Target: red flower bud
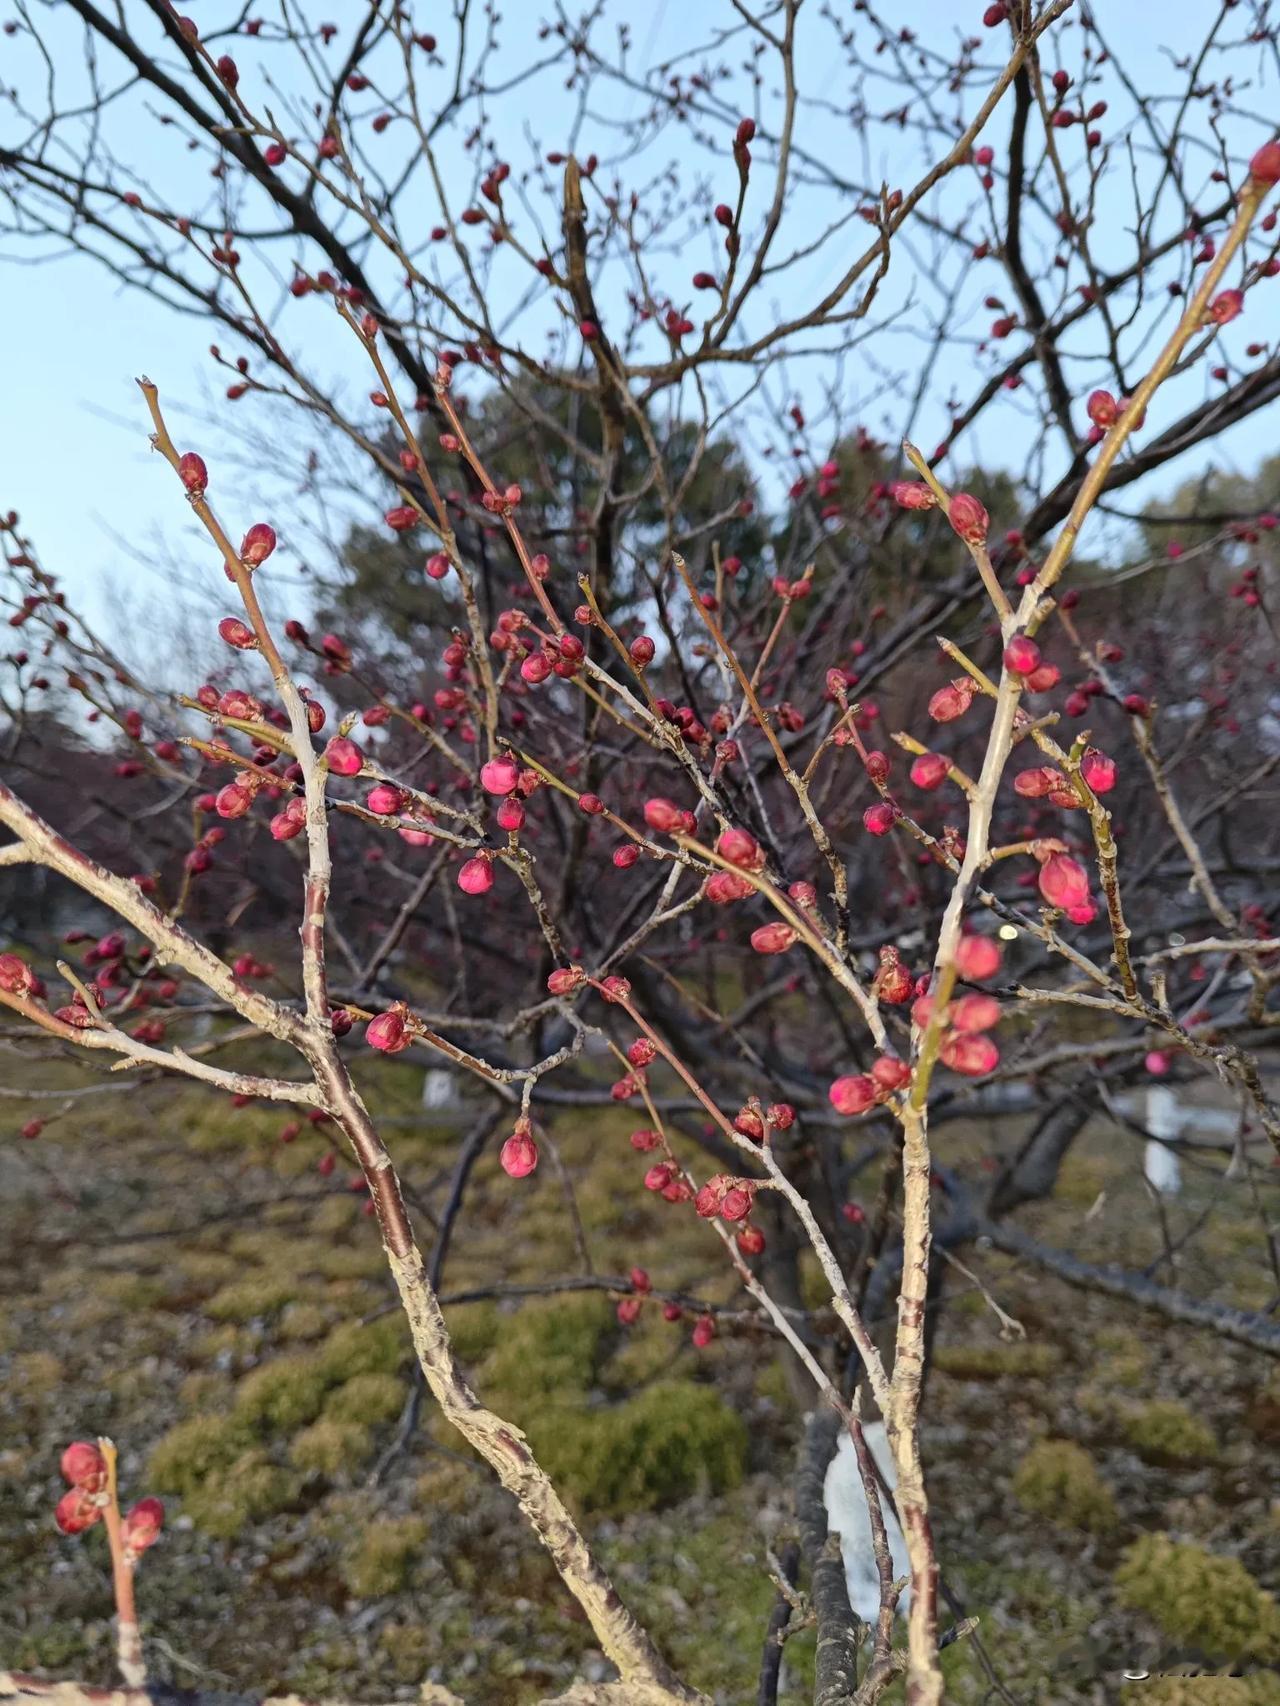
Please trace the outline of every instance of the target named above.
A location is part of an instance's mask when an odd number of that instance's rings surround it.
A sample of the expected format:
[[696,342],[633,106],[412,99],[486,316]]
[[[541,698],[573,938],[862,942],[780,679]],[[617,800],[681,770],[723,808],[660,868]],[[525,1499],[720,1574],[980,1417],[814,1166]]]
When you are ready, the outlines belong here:
[[0,988],[9,993],[22,995],[29,994],[35,987],[35,977],[28,965],[17,954],[3,953],[0,957]]
[[780,920],[760,927],[752,932],[750,939],[752,948],[758,953],[767,955],[784,953],[789,950],[797,939],[797,932],[789,925]]
[[393,531],[404,532],[416,526],[419,520],[418,513],[413,507],[408,505],[394,507],[387,511],[384,518],[387,524]]
[[873,1106],[876,1100],[877,1087],[873,1079],[865,1075],[854,1075],[837,1078],[831,1085],[828,1094],[830,1102],[838,1113],[848,1116],[860,1115]]
[[962,491],[951,499],[948,518],[952,527],[962,540],[971,545],[980,545],[985,543],[990,525],[988,512],[979,500],[971,494]]
[[251,627],[239,618],[229,616],[220,620],[218,627],[219,634],[223,641],[233,648],[242,650],[257,649],[259,642]]
[[938,754],[927,752],[917,756],[911,765],[910,776],[913,783],[926,791],[933,791],[940,787],[947,777],[950,766],[946,758]]
[[123,1519],[123,1534],[126,1552],[136,1557],[153,1545],[159,1537],[164,1522],[164,1506],[158,1498],[150,1497],[137,1502]]
[[62,1533],[72,1535],[82,1532],[98,1521],[102,1514],[102,1509],[84,1491],[74,1488],[60,1498],[55,1509],[55,1523]]
[[1039,667],[1041,658],[1040,650],[1035,641],[1024,635],[1015,635],[1009,642],[1004,651],[1005,666],[1013,673],[1022,676],[1029,676]]
[[463,892],[475,896],[483,895],[492,888],[494,880],[490,857],[478,856],[465,861],[459,869],[457,876],[457,885]]
[[643,668],[653,661],[656,650],[655,642],[648,635],[640,635],[631,641],[628,650],[633,663],[639,668]]
[[267,523],[257,523],[250,527],[244,536],[240,549],[241,560],[249,567],[257,567],[269,557],[276,548],[277,540],[275,532]]
[[881,1056],[873,1063],[870,1075],[876,1085],[883,1091],[892,1091],[905,1087],[911,1080],[912,1072],[908,1062],[889,1056]]
[[968,1076],[981,1076],[993,1070],[999,1061],[999,1049],[988,1035],[969,1033],[955,1033],[944,1039],[939,1052],[943,1063],[956,1072]]
[[893,483],[889,489],[892,497],[902,508],[916,510],[926,510],[936,506],[938,500],[931,488],[923,482],[902,481]]
[[107,1463],[104,1455],[98,1446],[92,1442],[78,1441],[68,1446],[63,1452],[60,1462],[61,1473],[68,1483],[84,1492],[95,1493],[102,1491],[107,1486]]
[[741,869],[757,873],[764,865],[764,855],[754,837],[743,829],[731,828],[723,832],[717,840],[716,849],[723,858]]
[[538,1150],[527,1123],[520,1121],[513,1133],[504,1143],[500,1152],[500,1163],[504,1171],[511,1177],[517,1179],[526,1177],[535,1170],[538,1162]]
[[1087,904],[1089,897],[1089,884],[1087,871],[1078,861],[1066,854],[1054,853],[1045,860],[1040,869],[1039,878],[1040,892],[1048,903],[1065,910]]
[[976,685],[969,676],[957,678],[935,692],[928,703],[928,715],[938,722],[946,722],[958,719],[969,709],[976,691]]
[[500,757],[487,761],[482,767],[480,773],[481,784],[485,791],[496,796],[509,795],[515,788],[519,779],[519,767],[515,761],[508,757]]
[[983,993],[971,993],[963,996],[955,1003],[950,1015],[950,1023],[955,1030],[966,1033],[974,1033],[988,1030],[999,1022],[1001,1009],[995,998]]
[[1280,140],[1272,140],[1261,147],[1253,156],[1250,162],[1250,175],[1258,182],[1270,185],[1280,181]]
[[386,816],[396,815],[400,811],[403,804],[403,795],[399,789],[389,784],[381,783],[371,789],[366,798],[366,804],[369,810],[379,815]]
[[413,1039],[406,1022],[406,1016],[402,1008],[394,1007],[374,1017],[366,1028],[365,1040],[372,1047],[386,1053],[397,1053],[410,1045]]
[[660,833],[672,833],[682,826],[684,814],[673,802],[665,798],[657,797],[646,800],[643,810],[645,822],[652,829]]
[[1082,760],[1080,768],[1082,777],[1095,794],[1107,793],[1115,787],[1117,776],[1117,768],[1115,762],[1097,749],[1088,748]]
[[955,963],[958,974],[967,980],[976,982],[995,975],[1000,968],[1002,953],[999,943],[992,938],[983,935],[969,934],[961,937],[955,953]]
[[364,757],[361,750],[355,742],[346,737],[335,737],[328,742],[324,751],[324,757],[331,772],[343,776],[356,776],[364,766]]
[[881,800],[865,809],[863,816],[863,823],[868,832],[878,836],[886,834],[893,828],[899,814],[893,804]]
[[176,468],[184,486],[191,495],[202,495],[207,488],[208,480],[208,471],[204,461],[197,453],[187,452],[180,457]]

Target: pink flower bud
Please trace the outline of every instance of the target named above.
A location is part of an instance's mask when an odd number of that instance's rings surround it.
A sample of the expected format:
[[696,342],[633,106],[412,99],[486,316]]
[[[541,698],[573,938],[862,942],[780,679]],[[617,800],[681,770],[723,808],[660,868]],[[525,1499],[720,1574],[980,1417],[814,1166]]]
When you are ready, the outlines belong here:
[[967,676],[953,680],[936,691],[928,703],[928,715],[938,722],[946,722],[958,719],[969,709],[976,691],[976,684]]
[[550,993],[559,996],[565,996],[573,993],[582,986],[586,979],[586,974],[579,966],[568,968],[557,968],[550,973],[547,979],[547,987]]
[[1244,296],[1241,290],[1233,288],[1220,292],[1209,305],[1207,312],[1207,318],[1219,325],[1225,325],[1240,315],[1244,306]]
[[875,1085],[883,1092],[891,1092],[904,1087],[910,1082],[912,1075],[911,1068],[907,1062],[890,1056],[881,1056],[873,1063],[870,1075]]
[[410,1045],[413,1039],[406,1022],[406,1015],[402,1008],[394,1007],[374,1017],[366,1028],[365,1040],[372,1047],[386,1053],[397,1053]]
[[1091,422],[1104,431],[1114,424],[1119,415],[1119,406],[1114,395],[1102,389],[1091,392],[1087,400],[1086,411]]
[[252,790],[234,782],[226,785],[217,793],[215,800],[215,809],[218,816],[228,819],[235,819],[245,815],[251,808],[253,800]]
[[981,502],[971,494],[962,491],[951,499],[948,518],[952,527],[959,537],[967,543],[975,546],[985,544],[990,524],[988,512]]
[[1045,860],[1040,869],[1039,878],[1040,892],[1048,903],[1063,910],[1086,905],[1089,898],[1088,873],[1079,862],[1067,854],[1053,853]]
[[767,955],[785,953],[798,938],[795,929],[781,920],[760,927],[752,932],[750,939],[751,946],[758,953]]
[[704,1315],[695,1323],[691,1336],[691,1342],[696,1349],[703,1349],[716,1337],[716,1325],[713,1317]]
[[107,1486],[107,1463],[104,1455],[98,1446],[92,1442],[78,1441],[68,1446],[63,1452],[60,1462],[60,1469],[64,1479],[74,1487],[89,1493],[101,1492]]
[[366,804],[369,810],[379,815],[389,816],[398,814],[403,804],[403,795],[399,789],[389,784],[379,783],[371,789],[366,798]]
[[974,1033],[988,1030],[999,1022],[1001,1011],[999,1003],[990,995],[979,993],[963,995],[954,1005],[950,1014],[950,1023],[955,1030],[966,1033]]
[[893,483],[890,487],[890,494],[900,507],[913,510],[926,510],[936,506],[938,500],[931,488],[923,482],[902,481]]
[[743,870],[758,872],[764,865],[764,853],[753,836],[743,829],[729,828],[722,833],[716,842],[716,849],[723,858]]
[[999,943],[992,938],[976,934],[962,935],[955,954],[955,963],[958,974],[967,980],[976,982],[993,976],[1000,968],[1002,953]]
[[409,530],[417,525],[419,518],[417,510],[411,506],[395,506],[386,512],[384,518],[387,524],[393,531],[402,532]]
[[831,1084],[828,1094],[830,1102],[838,1113],[848,1116],[861,1115],[876,1103],[877,1085],[873,1079],[865,1074],[839,1077]]
[[271,555],[276,547],[277,541],[275,531],[266,523],[257,523],[250,527],[244,536],[240,549],[241,560],[249,567],[257,567]]
[[258,640],[251,627],[239,618],[229,616],[219,620],[218,633],[224,642],[235,649],[249,650],[258,648]]
[[752,886],[746,878],[729,871],[717,871],[708,879],[705,891],[706,898],[715,905],[730,905],[747,898],[753,891]]
[[1024,635],[1015,635],[1009,642],[1004,651],[1004,661],[1006,668],[1016,675],[1029,676],[1039,667],[1041,659],[1040,649],[1035,641]]
[[944,1039],[939,1052],[943,1063],[957,1073],[968,1076],[981,1076],[993,1070],[999,1061],[999,1050],[990,1037],[979,1033],[953,1033]]
[[535,1170],[538,1162],[538,1149],[526,1122],[521,1121],[517,1125],[514,1132],[504,1143],[500,1152],[500,1163],[504,1171],[511,1177],[517,1179],[527,1177]]
[[459,869],[457,876],[457,885],[463,892],[475,896],[483,895],[492,888],[494,880],[490,858],[485,856],[476,856],[464,862]]
[[152,1546],[159,1537],[164,1522],[164,1506],[158,1498],[150,1497],[139,1501],[129,1511],[123,1520],[123,1534],[126,1550],[135,1557]]
[[1117,768],[1114,761],[1097,749],[1089,748],[1082,759],[1080,768],[1082,777],[1095,794],[1103,794],[1111,791],[1115,786],[1117,778]]
[[927,752],[917,756],[913,761],[910,772],[910,778],[915,785],[926,791],[936,790],[946,781],[950,767],[949,762],[943,755]]
[[1024,689],[1031,693],[1039,693],[1048,691],[1058,684],[1061,677],[1061,671],[1057,665],[1041,663],[1024,678]]
[[648,635],[640,635],[631,641],[628,650],[633,663],[639,668],[643,668],[653,661],[656,651],[655,642]]
[[207,488],[208,480],[208,472],[204,460],[195,452],[187,452],[180,457],[177,466],[179,476],[186,490],[193,496],[202,495]]
[[78,1488],[74,1488],[61,1497],[55,1509],[55,1522],[61,1532],[68,1535],[80,1533],[98,1521],[102,1514],[102,1510],[91,1497]]
[[324,751],[324,757],[331,772],[343,776],[354,776],[359,774],[364,764],[364,756],[358,745],[347,737],[335,737],[328,742]]
[[487,761],[481,768],[480,775],[481,785],[487,792],[496,796],[504,796],[510,794],[515,788],[519,779],[519,767],[515,761],[508,757],[500,757]]
[[1280,140],[1272,140],[1261,147],[1253,156],[1250,162],[1250,175],[1258,182],[1270,185],[1280,181]]
[[632,1326],[640,1315],[643,1304],[643,1299],[639,1297],[628,1297],[620,1300],[616,1306],[616,1316],[620,1324],[624,1326]]
[[9,993],[22,995],[29,994],[35,987],[35,977],[28,965],[17,954],[3,953],[0,957],[0,988]]
[[864,826],[869,833],[879,836],[889,833],[897,820],[898,810],[888,801],[880,801],[866,808],[863,815]]
[[643,810],[645,822],[652,829],[660,833],[671,833],[678,830],[682,825],[684,814],[673,802],[665,798],[656,797],[646,800]]

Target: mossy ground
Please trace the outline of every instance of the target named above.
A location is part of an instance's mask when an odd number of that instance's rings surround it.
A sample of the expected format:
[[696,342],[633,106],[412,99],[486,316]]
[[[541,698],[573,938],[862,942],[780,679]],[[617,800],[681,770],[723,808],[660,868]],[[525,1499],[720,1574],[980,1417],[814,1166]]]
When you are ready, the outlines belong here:
[[[600,1666],[576,1609],[489,1474],[427,1402],[414,1438],[383,1466],[412,1386],[409,1342],[346,1156],[328,1181],[314,1167],[329,1141],[322,1127],[281,1146],[279,1109],[238,1110],[198,1091],[158,1085],[82,1101],[33,1145],[0,1135],[0,1663],[106,1683],[111,1674],[108,1583],[100,1533],[67,1541],[51,1524],[61,1445],[102,1431],[119,1440],[127,1493],[162,1492],[170,1522],[139,1583],[158,1673],[181,1683],[351,1699],[413,1698],[424,1678],[447,1682],[470,1700],[521,1706]],[[1264,1466],[1280,1432],[1280,1384],[1257,1356],[1067,1289],[1001,1255],[970,1251],[984,1284],[1027,1333],[1011,1339],[963,1278],[948,1276],[926,1400],[926,1458],[948,1588],[979,1624],[987,1658],[1015,1698],[1084,1706],[1115,1697],[1123,1669],[1217,1668],[1231,1660],[1232,1615],[1280,1577],[1280,1529]],[[751,1699],[772,1588],[768,1552],[788,1537],[797,1409],[767,1340],[722,1338],[700,1353],[652,1307],[624,1331],[604,1296],[572,1293],[551,1300],[471,1302],[447,1309],[461,1361],[484,1395],[526,1432],[598,1543],[626,1600],[655,1628],[678,1668],[728,1706]],[[659,1284],[727,1300],[732,1283],[707,1229],[639,1190],[626,1112],[604,1111],[555,1127],[592,1258],[601,1271],[644,1263]],[[445,1292],[575,1271],[573,1226],[552,1167],[516,1188],[488,1154],[476,1169],[446,1276]],[[1161,1259],[1161,1236],[1131,1154],[1102,1132],[1072,1158],[1062,1198],[1022,1217],[1033,1235],[1136,1268]],[[388,1063],[374,1097],[414,1195],[438,1205],[462,1123],[422,1123],[419,1069]],[[1260,1236],[1217,1208],[1203,1238],[1179,1251],[1179,1283],[1251,1307],[1269,1301]],[[1257,1635],[1248,1678],[1174,1678],[1133,1689],[1153,1706],[1276,1706],[1271,1650]],[[969,1643],[948,1651],[949,1699],[966,1706],[990,1699],[991,1684]],[[812,1631],[789,1643],[782,1701],[798,1706],[812,1671]],[[978,1169],[989,1131],[945,1126],[948,1166]],[[1212,1173],[1169,1210],[1176,1231],[1209,1205],[1221,1181]],[[1200,1621],[1169,1611],[1184,1600]]]

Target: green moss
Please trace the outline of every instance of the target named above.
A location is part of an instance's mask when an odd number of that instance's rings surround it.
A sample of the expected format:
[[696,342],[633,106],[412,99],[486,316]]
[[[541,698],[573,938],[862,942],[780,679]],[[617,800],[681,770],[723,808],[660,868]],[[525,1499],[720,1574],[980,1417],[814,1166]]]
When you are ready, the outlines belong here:
[[1132,1688],[1132,1706],[1280,1706],[1280,1676],[1273,1674],[1259,1674],[1251,1677],[1169,1676],[1155,1678]]
[[1132,1330],[1120,1328],[1101,1330],[1094,1336],[1095,1370],[1098,1380],[1108,1388],[1135,1390],[1147,1385],[1150,1377],[1151,1353],[1149,1346]]
[[492,1350],[499,1336],[500,1320],[495,1304],[485,1302],[449,1309],[447,1321],[456,1356],[465,1363],[476,1363]]
[[1127,1549],[1114,1580],[1123,1603],[1146,1614],[1173,1641],[1214,1658],[1280,1660],[1280,1610],[1237,1559],[1213,1554],[1193,1544],[1176,1543],[1166,1534],[1145,1535]]
[[1075,1442],[1048,1439],[1035,1444],[1021,1460],[1013,1478],[1013,1490],[1020,1505],[1030,1513],[1045,1517],[1065,1527],[1103,1534],[1116,1526],[1116,1511],[1113,1496],[1099,1474],[1093,1459]]
[[305,1471],[317,1471],[330,1476],[359,1469],[373,1454],[373,1440],[369,1428],[351,1420],[338,1420],[326,1415],[297,1434],[290,1445],[289,1456],[296,1467]]
[[251,1443],[251,1431],[246,1421],[240,1416],[196,1416],[179,1423],[158,1440],[149,1457],[147,1480],[158,1491],[187,1495],[195,1492],[207,1482],[228,1469]]
[[364,1373],[393,1373],[411,1360],[412,1352],[407,1323],[398,1310],[365,1325],[358,1322],[346,1322],[330,1333],[319,1350],[320,1363],[332,1384],[338,1384]]
[[1015,1341],[1001,1344],[941,1346],[934,1351],[933,1362],[936,1370],[961,1379],[985,1380],[1012,1376],[1043,1378],[1055,1372],[1061,1362],[1061,1353],[1056,1346],[1042,1342]]
[[416,1683],[421,1677],[434,1656],[432,1636],[417,1623],[391,1623],[381,1629],[378,1636],[379,1645],[386,1654],[397,1679],[405,1683]]
[[277,1325],[280,1338],[293,1341],[308,1341],[322,1337],[331,1324],[332,1318],[330,1312],[320,1304],[308,1302],[290,1303]]
[[1124,1411],[1120,1419],[1122,1431],[1126,1440],[1139,1454],[1156,1462],[1174,1463],[1212,1460],[1218,1456],[1218,1442],[1209,1427],[1183,1404],[1174,1400],[1154,1400],[1141,1406]]
[[516,1315],[504,1320],[496,1344],[485,1365],[482,1385],[488,1390],[526,1400],[538,1396],[552,1397],[585,1392],[592,1384],[603,1358],[603,1340],[614,1319],[603,1297],[588,1295],[545,1300],[523,1306]]
[[245,1376],[236,1387],[235,1414],[264,1432],[292,1432],[315,1419],[319,1413],[332,1380],[320,1358],[303,1354],[293,1354],[276,1358]]
[[343,1555],[341,1569],[343,1579],[353,1594],[364,1599],[395,1593],[407,1585],[414,1559],[421,1553],[427,1539],[428,1525],[422,1517],[407,1516],[398,1518],[385,1518],[375,1521]]
[[317,1245],[308,1252],[305,1263],[307,1269],[333,1279],[360,1279],[383,1278],[388,1272],[385,1253],[372,1238],[362,1244],[346,1246],[338,1245]]
[[657,1383],[622,1404],[595,1411],[551,1405],[526,1424],[531,1444],[556,1485],[585,1511],[612,1514],[658,1508],[700,1490],[721,1493],[742,1481],[747,1453],[747,1427],[711,1386],[674,1380]]
[[219,1286],[231,1280],[243,1271],[243,1263],[231,1255],[221,1252],[197,1250],[185,1250],[178,1259],[179,1272],[190,1282],[199,1285]]
[[64,1372],[62,1361],[50,1351],[37,1350],[16,1355],[12,1359],[6,1384],[10,1392],[28,1399],[41,1399],[55,1392],[63,1382]]
[[352,1227],[360,1217],[362,1207],[351,1194],[330,1196],[321,1202],[313,1212],[311,1225],[317,1234],[332,1235]]
[[226,1470],[213,1475],[187,1495],[184,1502],[186,1512],[197,1526],[216,1538],[232,1539],[251,1523],[289,1508],[298,1499],[301,1483],[296,1474],[272,1463],[263,1450],[251,1450],[238,1457]]
[[331,1394],[325,1406],[325,1414],[336,1420],[374,1425],[392,1420],[400,1414],[404,1405],[406,1390],[404,1382],[393,1374],[371,1372],[354,1376]]
[[275,1278],[263,1275],[243,1279],[224,1286],[204,1304],[204,1313],[216,1320],[244,1322],[277,1314],[296,1298],[298,1291],[297,1277]]

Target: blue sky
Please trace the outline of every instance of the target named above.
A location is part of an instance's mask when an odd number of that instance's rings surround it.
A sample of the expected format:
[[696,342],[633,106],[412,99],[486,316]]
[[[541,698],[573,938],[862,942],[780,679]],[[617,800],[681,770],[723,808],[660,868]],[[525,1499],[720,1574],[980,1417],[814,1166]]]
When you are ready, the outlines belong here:
[[[7,404],[1,429],[0,506],[18,508],[47,565],[92,618],[144,645],[171,558],[162,537],[183,561],[183,519],[172,481],[150,455],[135,376],[145,372],[162,386],[179,439],[202,448],[215,468],[228,430],[249,419],[218,404],[226,379],[209,361],[210,327],[118,284],[91,261],[71,254],[19,266],[20,244],[0,238],[0,290],[5,307]],[[905,316],[839,372],[840,408],[847,422],[865,418],[874,431],[901,430],[901,388],[918,358],[920,325],[932,306],[928,253],[898,256],[882,298],[885,317],[896,308]],[[1196,46],[1211,7],[1184,3],[1161,11],[1162,43],[1152,37],[1150,14],[1119,4],[1100,11],[1114,51],[1143,92],[1158,96],[1182,84],[1173,60]],[[116,157],[145,175],[148,194],[175,209],[206,193],[201,166],[140,110],[123,110],[112,136]],[[493,116],[498,146],[517,170],[531,156],[531,137],[543,148],[563,145],[572,104],[558,73],[507,96]],[[613,7],[631,20],[636,61],[663,59],[710,40],[716,26],[734,16],[728,0]],[[319,376],[348,398],[359,401],[369,382],[331,320],[290,308],[284,323]],[[929,449],[944,428],[948,392],[967,398],[980,378],[975,350],[960,344],[942,356],[918,427],[921,444]],[[268,457],[258,455],[256,472],[222,479],[219,491],[232,530],[288,504],[288,481],[273,482]],[[1267,133],[1259,115],[1275,105],[1262,62],[1242,50],[1240,112],[1223,121],[1235,150],[1246,155]],[[881,125],[849,170],[909,185],[926,164],[917,142]],[[801,13],[800,81],[837,107],[850,96],[843,68],[829,57],[813,5]],[[981,5],[942,0],[895,6],[895,20],[916,26],[936,45],[980,30]],[[961,462],[999,465],[1029,429],[1016,399],[966,441]],[[1132,212],[1121,168],[1114,199],[1100,201],[1094,221],[1102,264],[1125,255]],[[1214,453],[1248,471],[1275,440],[1274,408],[1218,442]],[[617,139],[609,126],[629,97],[617,95],[581,123],[576,147],[612,162]],[[37,100],[39,70],[29,45],[3,38],[0,77]],[[60,72],[73,90],[83,59],[79,35],[63,12],[53,14],[48,31]],[[838,162],[852,141],[835,110],[816,115],[802,134],[807,147]],[[504,38],[506,64],[538,51],[536,28],[542,9],[521,2]],[[663,264],[682,276],[714,259],[713,239],[679,231]],[[838,242],[797,271],[798,295],[815,294],[847,263],[848,249]],[[994,263],[960,283],[975,338],[991,319],[980,300],[1001,279]],[[815,413],[832,374],[814,361],[788,369],[789,389]],[[262,72],[248,43],[236,46],[246,90],[266,72],[287,77],[281,49],[262,51]],[[1126,503],[1158,495],[1203,465],[1200,451],[1124,497]],[[1204,371],[1184,378],[1153,414],[1151,428],[1204,393]],[[632,181],[642,181],[674,154],[677,138],[668,133],[646,155],[620,164]],[[831,209],[814,192],[799,190],[786,214],[797,233]],[[277,402],[245,402],[256,433],[293,432]],[[463,205],[473,166],[454,142],[441,150]],[[1240,347],[1280,325],[1273,311],[1262,326],[1257,311],[1229,333]],[[206,32],[227,9],[210,0],[190,0],[189,9]],[[999,153],[1007,121],[999,114],[987,135]],[[341,24],[350,0],[332,0],[324,15]],[[120,538],[154,557],[149,567],[121,549]],[[1002,38],[990,35],[981,52],[994,63]],[[0,141],[14,134],[14,120],[0,110]],[[1078,133],[1067,133],[1063,154],[1080,156]],[[1125,97],[1104,83],[1102,90],[1118,113]],[[951,193],[974,198],[972,173]],[[200,578],[209,566],[192,558],[191,575]],[[277,102],[302,95],[286,85]],[[715,184],[732,182],[722,163]]]

